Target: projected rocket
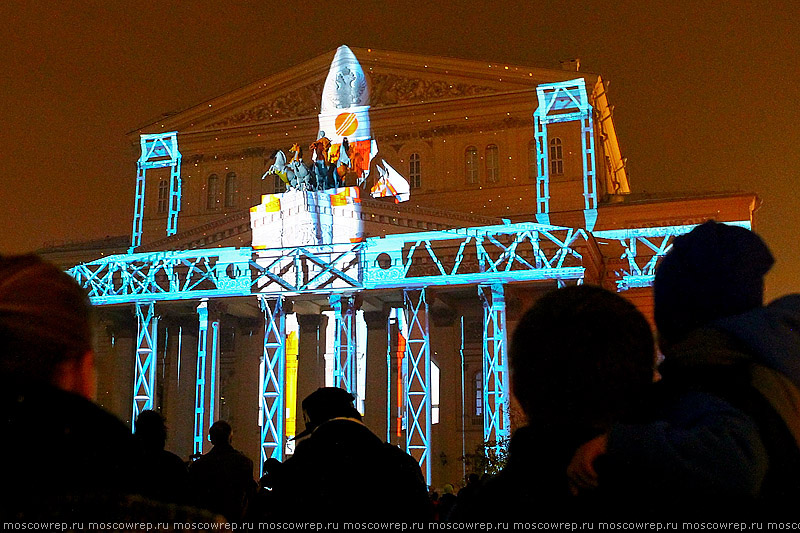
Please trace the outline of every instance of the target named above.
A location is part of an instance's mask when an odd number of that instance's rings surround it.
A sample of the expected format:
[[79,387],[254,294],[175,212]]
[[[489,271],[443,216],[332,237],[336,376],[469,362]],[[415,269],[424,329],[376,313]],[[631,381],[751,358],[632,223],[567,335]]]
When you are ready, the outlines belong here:
[[[319,128],[331,142],[330,156],[332,160],[349,161],[350,169],[356,174],[359,186],[369,177],[371,159],[377,154],[377,142],[372,139],[369,112],[370,107],[368,83],[364,72],[354,54],[348,47],[343,45],[337,49],[324,85],[321,102],[321,111],[319,115]],[[407,181],[385,161],[381,159],[376,163],[380,177],[370,193],[374,197],[394,197],[397,202],[409,200],[409,186]],[[342,144],[345,137],[349,143],[346,153],[342,151]]]

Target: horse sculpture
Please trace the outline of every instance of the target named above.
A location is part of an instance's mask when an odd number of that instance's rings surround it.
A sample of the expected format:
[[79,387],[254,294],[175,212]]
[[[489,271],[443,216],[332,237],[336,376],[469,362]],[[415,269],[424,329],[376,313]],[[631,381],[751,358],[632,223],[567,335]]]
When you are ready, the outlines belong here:
[[311,182],[309,170],[305,165],[302,160],[299,146],[295,143],[290,150],[294,155],[291,161],[287,161],[285,153],[281,150],[276,150],[272,157],[275,161],[262,176],[262,180],[269,175],[278,175],[281,180],[286,184],[288,190],[296,189],[299,190],[313,190],[314,188]]
[[314,190],[314,185],[312,182],[311,174],[308,168],[304,163],[302,159],[302,153],[301,149],[297,143],[294,143],[290,149],[294,154],[287,166],[292,177],[290,179],[294,188],[305,190]]

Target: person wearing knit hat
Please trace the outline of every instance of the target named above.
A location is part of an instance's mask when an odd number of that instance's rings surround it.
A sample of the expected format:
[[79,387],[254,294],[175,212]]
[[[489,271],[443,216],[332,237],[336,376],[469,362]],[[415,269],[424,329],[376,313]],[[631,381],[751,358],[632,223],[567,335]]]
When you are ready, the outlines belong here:
[[664,360],[659,369],[662,379],[655,386],[648,416],[638,424],[615,424],[609,432],[584,444],[576,453],[569,468],[570,479],[579,492],[600,486],[621,492],[655,511],[674,509],[710,516],[730,511],[732,501],[738,513],[786,512],[800,494],[800,355],[800,295],[787,295],[764,307],[764,277],[775,261],[761,237],[746,229],[709,220],[677,239],[657,268],[654,285],[654,314]]
[[718,223],[712,220],[698,226],[689,233],[675,238],[671,249],[661,262],[656,271],[653,289],[654,293],[655,319],[663,352],[684,338],[693,330],[718,319],[743,313],[762,306],[764,295],[764,277],[774,263],[773,256],[761,238],[751,231],[741,227]]

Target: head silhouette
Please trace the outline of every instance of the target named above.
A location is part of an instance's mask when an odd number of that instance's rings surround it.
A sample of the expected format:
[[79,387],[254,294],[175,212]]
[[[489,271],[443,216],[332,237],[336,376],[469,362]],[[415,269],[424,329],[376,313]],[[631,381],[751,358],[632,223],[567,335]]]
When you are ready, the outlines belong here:
[[26,380],[46,382],[85,396],[92,396],[94,386],[91,319],[92,309],[86,293],[73,278],[55,266],[34,255],[0,257],[0,374]]
[[361,416],[353,404],[354,396],[342,388],[334,387],[324,387],[318,389],[304,399],[301,405],[306,421],[306,429],[295,438],[301,438],[309,434],[321,424],[332,419],[342,417],[361,420]]
[[772,254],[758,235],[744,228],[709,221],[698,226],[687,234],[676,238],[669,253],[663,258],[656,271],[654,285],[654,314],[662,349],[666,354],[670,347],[683,339],[693,330],[717,319],[742,313],[762,305],[764,294],[763,278],[774,263]]
[[584,285],[559,289],[544,296],[522,317],[513,335],[510,353],[511,376],[514,393],[530,421],[541,427],[581,430],[603,430],[625,413],[636,399],[653,380],[654,344],[651,330],[645,318],[632,304],[620,296],[598,287]]
[[222,445],[223,446],[230,445],[232,441],[232,429],[229,423],[220,419],[209,428],[209,438],[214,446]]
[[148,449],[152,449],[163,450],[166,444],[167,430],[165,422],[160,413],[152,410],[145,410],[140,413],[135,422],[135,436],[144,447]]

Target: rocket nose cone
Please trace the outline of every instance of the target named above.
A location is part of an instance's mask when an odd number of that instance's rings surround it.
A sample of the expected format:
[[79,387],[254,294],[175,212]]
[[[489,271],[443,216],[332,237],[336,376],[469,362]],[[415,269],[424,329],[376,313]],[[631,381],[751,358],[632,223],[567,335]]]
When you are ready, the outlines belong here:
[[354,63],[359,64],[354,54],[350,48],[346,45],[342,45],[337,48],[334,58],[331,65],[332,70],[338,63]]
[[356,57],[348,46],[342,45],[337,49],[324,85],[321,103],[321,113],[327,113],[355,106],[369,106],[369,93],[367,81],[363,70]]

